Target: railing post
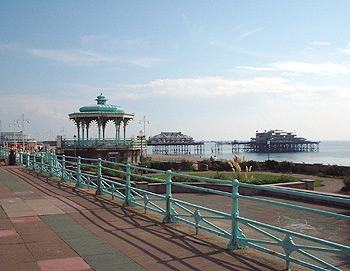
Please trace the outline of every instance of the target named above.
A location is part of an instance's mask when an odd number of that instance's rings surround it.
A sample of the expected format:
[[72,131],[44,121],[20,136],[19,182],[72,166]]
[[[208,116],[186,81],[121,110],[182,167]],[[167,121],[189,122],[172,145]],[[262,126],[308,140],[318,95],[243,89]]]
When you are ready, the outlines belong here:
[[126,165],[125,180],[125,197],[124,206],[129,206],[133,205],[133,199],[131,193],[131,166],[128,162]]
[[26,152],[25,157],[26,155],[26,168],[30,169],[29,168],[29,158],[30,160],[29,152]]
[[231,222],[231,239],[228,245],[228,249],[231,250],[243,248],[245,247],[245,241],[243,240],[245,236],[242,231],[239,227],[239,220],[238,222],[239,216],[239,181],[236,179],[232,181],[232,201]]
[[175,218],[174,215],[176,214],[174,208],[173,210],[171,201],[172,195],[172,191],[171,187],[172,183],[172,179],[171,178],[172,174],[171,170],[167,170],[166,173],[166,184],[165,182],[166,188],[165,186],[166,192],[166,209],[165,214],[163,220],[163,222],[170,223],[175,222]]
[[97,169],[97,186],[96,195],[101,195],[102,193],[102,162],[101,158],[98,158]]
[[77,176],[76,181],[75,188],[80,188],[81,186],[81,158],[79,155],[77,158],[77,167],[76,172]]
[[63,153],[62,157],[61,168],[61,180],[64,181],[65,181],[65,176],[64,178],[65,172],[65,156]]
[[32,167],[31,167],[34,172],[35,170],[35,153],[32,153]]
[[40,173],[42,174],[44,171],[44,154],[42,153],[40,153]]
[[22,165],[23,163],[23,153],[21,150],[19,153],[19,164]]
[[53,154],[51,151],[49,154],[49,163],[50,171],[49,176],[52,177],[53,175]]

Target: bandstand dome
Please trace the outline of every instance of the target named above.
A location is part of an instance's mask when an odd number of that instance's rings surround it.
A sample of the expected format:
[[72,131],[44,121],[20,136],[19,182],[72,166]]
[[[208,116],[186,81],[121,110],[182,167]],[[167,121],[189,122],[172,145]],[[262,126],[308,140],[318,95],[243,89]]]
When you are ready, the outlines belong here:
[[[98,139],[104,139],[105,139],[105,129],[108,122],[110,121],[114,122],[115,127],[116,131],[116,140],[119,141],[120,139],[120,131],[121,125],[123,128],[123,138],[125,142],[126,128],[128,122],[134,118],[134,114],[128,114],[119,106],[108,104],[105,103],[109,100],[101,93],[95,100],[98,104],[87,106],[83,106],[79,108],[79,112],[76,112],[69,114],[69,118],[75,122],[77,129],[78,140],[89,140],[89,129],[92,122],[96,122],[98,130]],[[101,137],[101,128],[102,130],[102,138]]]
[[105,103],[109,100],[104,96],[103,97],[102,92],[95,100],[97,101],[97,105],[93,105],[80,107],[79,112],[86,113],[90,112],[92,113],[96,112],[101,113],[114,113],[121,114],[125,113],[123,109],[119,106],[107,104]]

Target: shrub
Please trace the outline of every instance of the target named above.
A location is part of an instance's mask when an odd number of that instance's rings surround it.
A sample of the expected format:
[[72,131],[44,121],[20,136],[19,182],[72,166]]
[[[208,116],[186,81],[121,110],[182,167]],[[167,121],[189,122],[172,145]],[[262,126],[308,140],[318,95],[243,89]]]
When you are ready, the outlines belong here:
[[330,165],[332,166],[327,166],[323,171],[326,175],[333,176],[341,176],[343,175],[343,171],[342,167],[340,167],[336,165]]
[[343,180],[344,184],[344,188],[343,186],[342,191],[349,192],[350,192],[350,176],[345,176]]

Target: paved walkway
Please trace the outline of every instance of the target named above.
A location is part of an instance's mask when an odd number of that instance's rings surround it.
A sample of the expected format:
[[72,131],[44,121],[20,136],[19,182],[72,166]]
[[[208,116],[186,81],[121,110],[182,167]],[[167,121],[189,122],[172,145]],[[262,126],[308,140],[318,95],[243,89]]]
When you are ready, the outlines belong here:
[[170,224],[161,223],[161,217],[150,214],[145,215],[140,207],[124,208],[120,201],[113,201],[103,197],[96,197],[87,191],[76,191],[67,186],[59,186],[55,181],[27,173],[24,169],[17,167],[0,167],[0,271],[12,270],[21,271],[39,270],[46,271],[71,270],[191,270],[283,270],[284,263],[276,258],[248,249],[230,252],[225,249],[226,241],[204,233],[194,234],[194,229],[180,223]]

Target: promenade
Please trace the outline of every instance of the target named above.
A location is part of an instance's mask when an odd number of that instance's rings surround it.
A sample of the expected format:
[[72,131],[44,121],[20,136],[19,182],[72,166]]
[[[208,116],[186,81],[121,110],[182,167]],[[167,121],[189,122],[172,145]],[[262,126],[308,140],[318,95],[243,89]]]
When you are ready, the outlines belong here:
[[109,197],[96,197],[88,191],[73,189],[41,176],[37,177],[35,173],[29,173],[21,167],[12,167],[2,166],[0,172],[0,271],[26,271],[37,270],[46,271],[71,270],[206,270],[283,270],[286,264],[282,261],[251,249],[238,250],[231,252],[226,250],[226,241],[200,231],[197,236],[193,229],[181,223],[167,224],[162,223],[161,217],[150,213],[145,214],[141,208],[133,207],[123,207],[121,201],[111,201]]

